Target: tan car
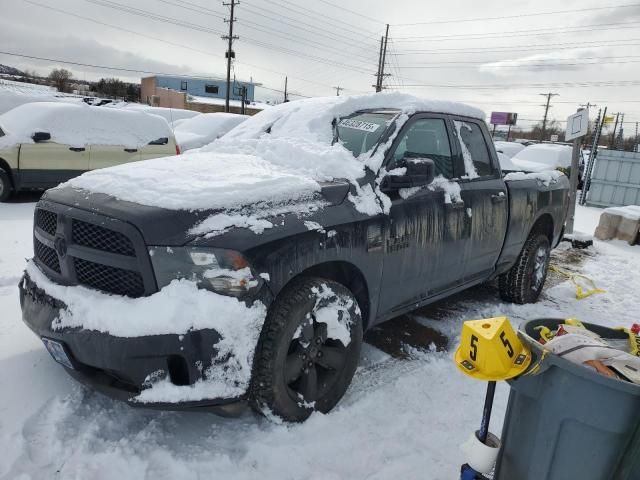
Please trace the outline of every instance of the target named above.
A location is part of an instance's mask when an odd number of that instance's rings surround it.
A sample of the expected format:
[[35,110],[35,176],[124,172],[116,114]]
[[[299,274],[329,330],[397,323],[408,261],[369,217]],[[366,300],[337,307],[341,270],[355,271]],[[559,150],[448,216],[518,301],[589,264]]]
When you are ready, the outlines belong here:
[[174,155],[180,153],[170,126],[164,118],[140,111],[103,108],[74,103],[44,102],[24,104],[0,116],[0,201],[5,201],[12,192],[29,189],[40,190],[53,187],[87,171],[152,158]]

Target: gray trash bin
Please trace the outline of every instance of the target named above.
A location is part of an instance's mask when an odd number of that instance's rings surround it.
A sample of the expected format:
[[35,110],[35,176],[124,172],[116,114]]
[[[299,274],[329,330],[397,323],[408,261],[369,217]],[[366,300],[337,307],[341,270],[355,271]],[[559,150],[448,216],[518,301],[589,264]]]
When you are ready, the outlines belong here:
[[[640,386],[603,376],[588,368],[548,353],[541,361],[539,370],[509,382],[511,389],[501,438],[503,446],[497,461],[495,480],[640,480]],[[541,358],[542,346],[534,339],[540,337],[534,327],[543,325],[555,330],[565,319],[541,319],[528,322],[521,327],[521,336],[531,348],[534,357],[533,366]],[[625,338],[623,332],[585,323],[586,327],[605,338]]]

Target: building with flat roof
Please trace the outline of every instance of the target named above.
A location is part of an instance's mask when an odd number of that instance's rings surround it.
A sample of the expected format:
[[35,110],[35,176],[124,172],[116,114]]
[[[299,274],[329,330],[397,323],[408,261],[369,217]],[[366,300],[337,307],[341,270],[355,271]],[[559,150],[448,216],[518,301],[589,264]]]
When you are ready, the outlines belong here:
[[[161,76],[142,77],[141,86],[141,100],[149,105],[158,107],[179,108],[193,110],[205,113],[224,111],[226,95],[226,81],[219,79],[208,79],[199,77]],[[242,82],[235,80],[231,83],[230,100],[230,110],[234,113],[242,113],[242,87],[246,87],[245,100],[245,113],[253,114],[263,109],[266,105],[256,103],[254,99],[255,87],[260,85],[253,82]]]

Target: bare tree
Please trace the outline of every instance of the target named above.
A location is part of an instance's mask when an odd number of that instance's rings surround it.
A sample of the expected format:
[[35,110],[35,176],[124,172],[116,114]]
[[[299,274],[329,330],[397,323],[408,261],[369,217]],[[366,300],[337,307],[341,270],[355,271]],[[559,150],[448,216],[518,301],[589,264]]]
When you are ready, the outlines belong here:
[[61,92],[67,92],[69,87],[70,81],[72,78],[72,73],[64,68],[58,69],[53,69],[49,75],[49,79],[53,82],[54,86]]

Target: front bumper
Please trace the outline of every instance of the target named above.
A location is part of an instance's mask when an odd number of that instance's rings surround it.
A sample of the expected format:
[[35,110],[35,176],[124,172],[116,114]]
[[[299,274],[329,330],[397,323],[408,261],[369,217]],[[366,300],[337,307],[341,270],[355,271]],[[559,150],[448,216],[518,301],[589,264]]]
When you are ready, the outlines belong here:
[[151,386],[149,378],[165,378],[175,385],[182,386],[192,385],[202,378],[202,372],[207,370],[217,353],[215,345],[221,338],[217,331],[210,329],[192,331],[182,335],[174,334],[156,335],[130,338],[116,337],[105,333],[77,328],[57,330],[52,330],[52,322],[66,306],[60,301],[45,293],[25,274],[19,285],[23,321],[39,338],[46,337],[61,342],[65,345],[75,369],[64,368],[68,373],[79,381],[108,396],[136,407],[172,410],[209,410],[222,415],[236,415],[242,412],[246,404],[246,396],[231,398],[218,398],[176,403],[141,403],[134,399],[142,390]]

